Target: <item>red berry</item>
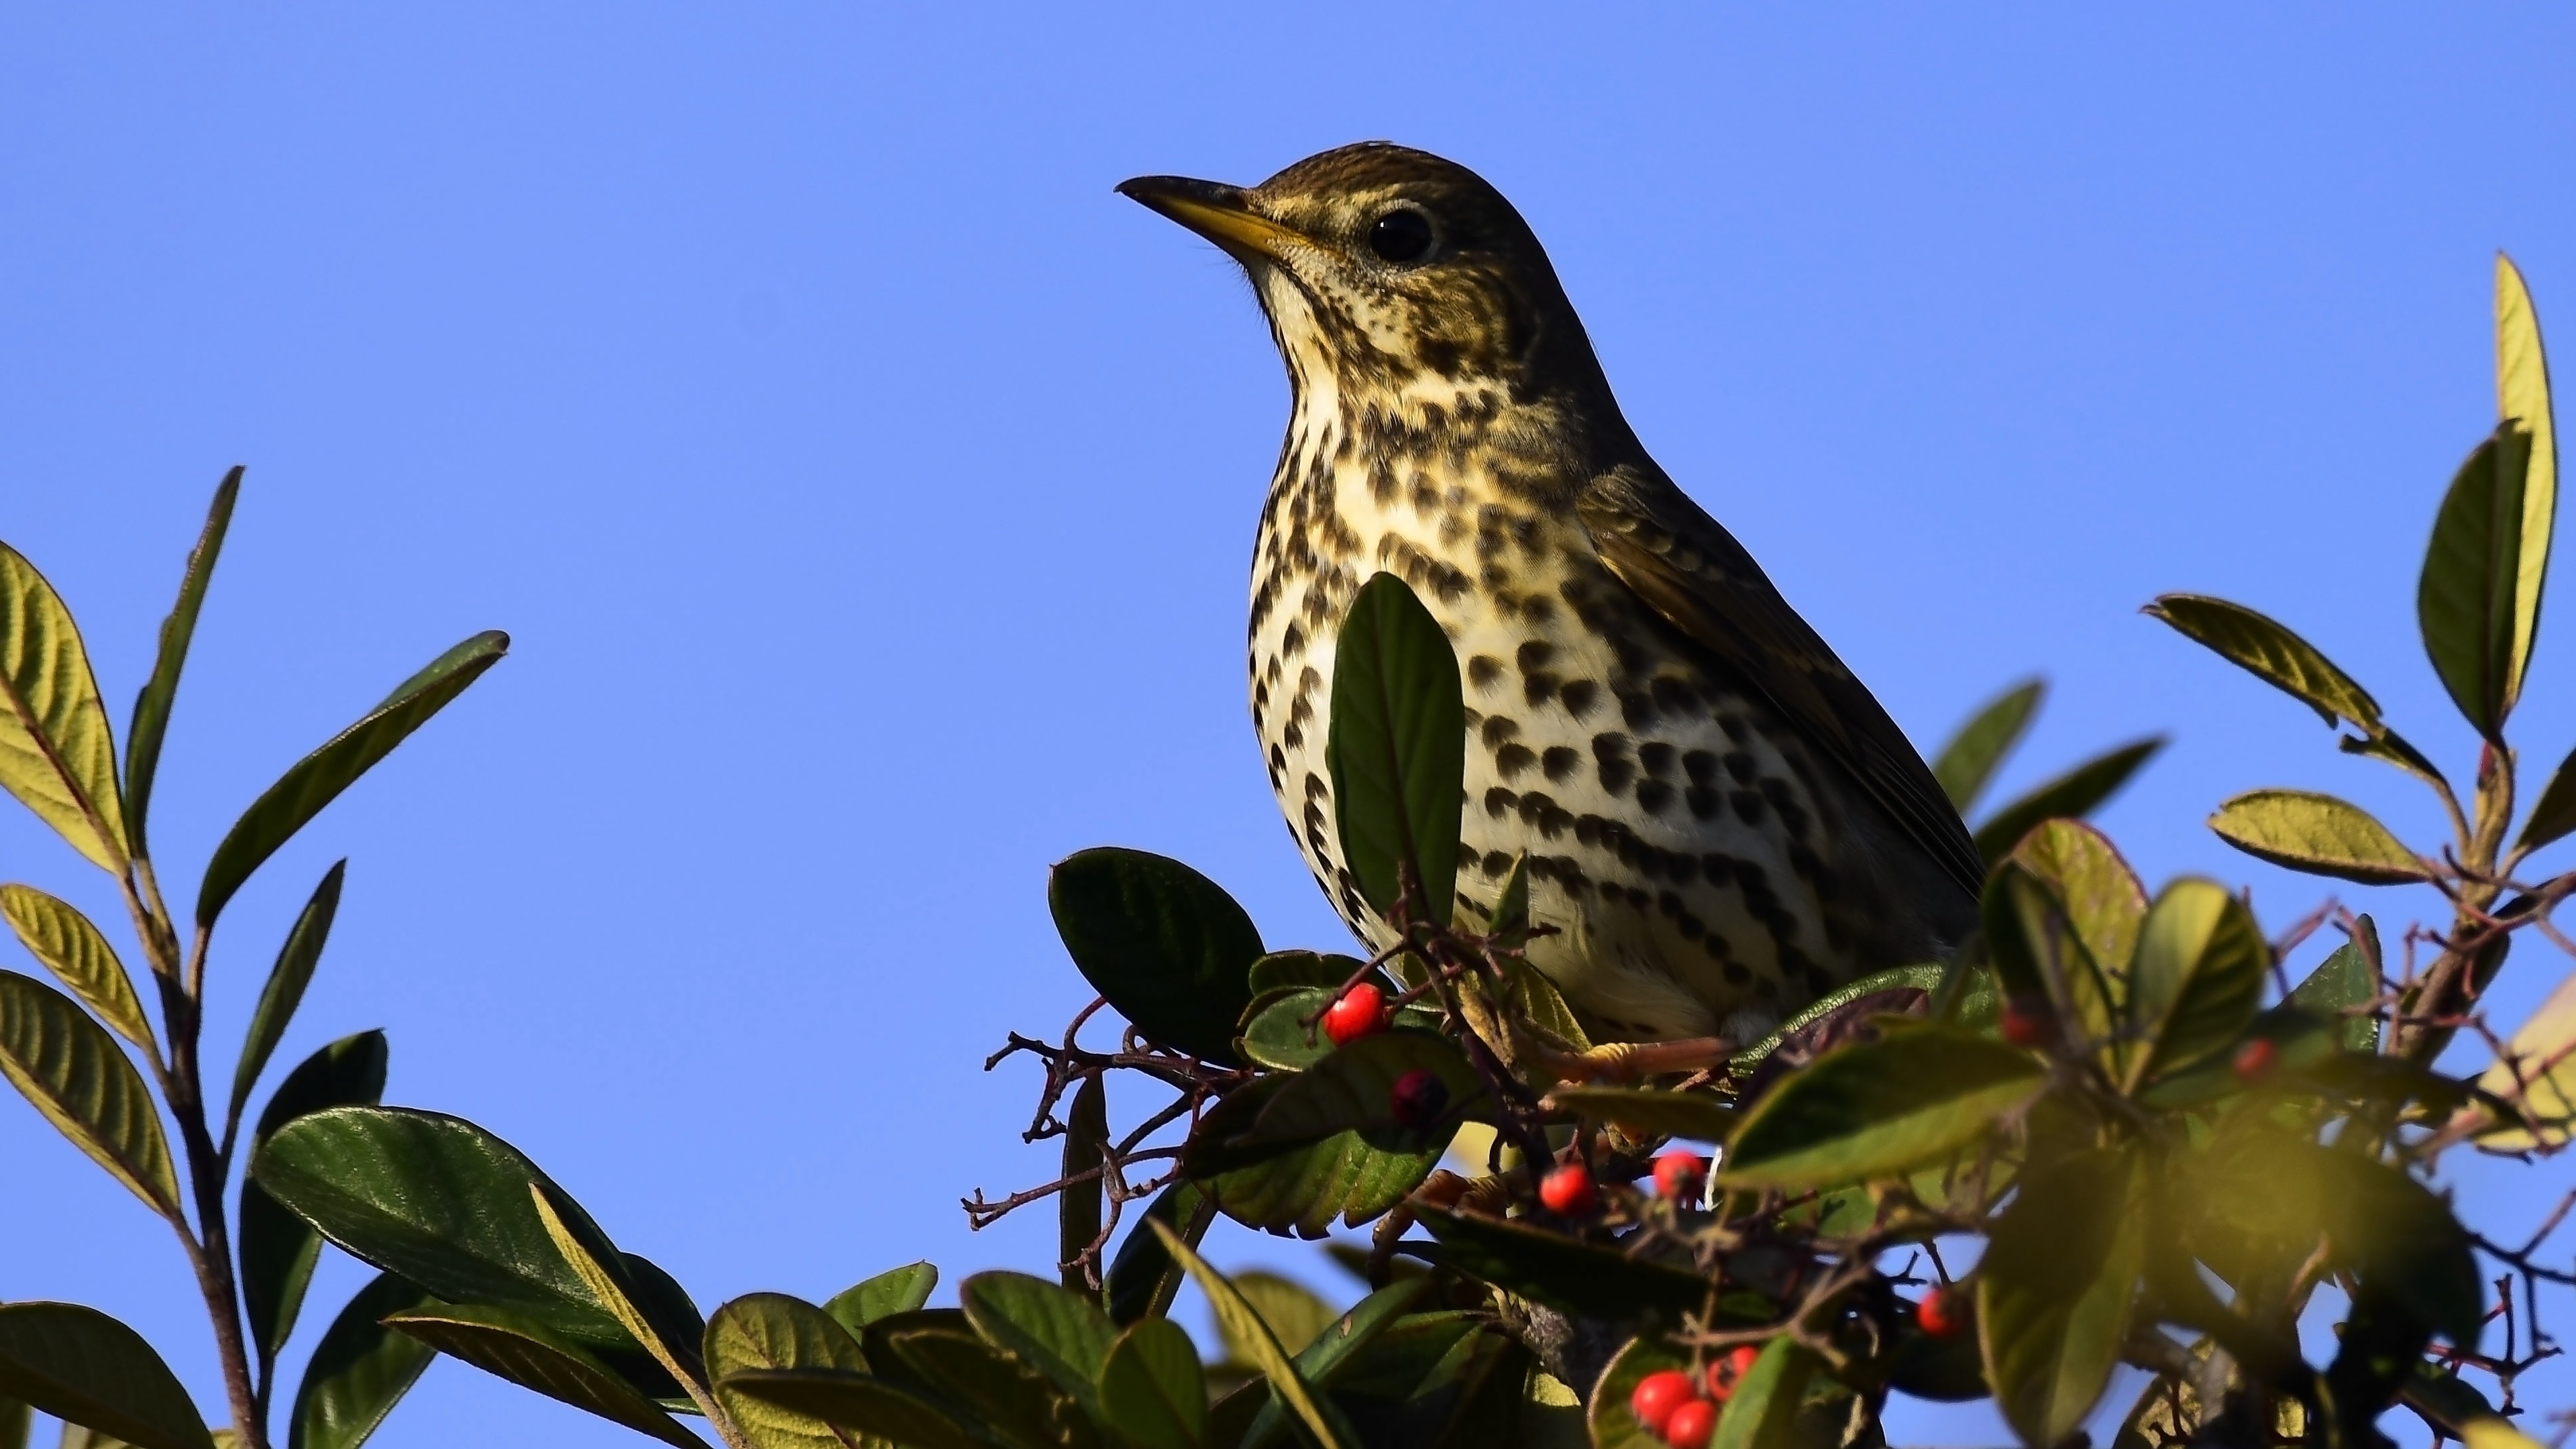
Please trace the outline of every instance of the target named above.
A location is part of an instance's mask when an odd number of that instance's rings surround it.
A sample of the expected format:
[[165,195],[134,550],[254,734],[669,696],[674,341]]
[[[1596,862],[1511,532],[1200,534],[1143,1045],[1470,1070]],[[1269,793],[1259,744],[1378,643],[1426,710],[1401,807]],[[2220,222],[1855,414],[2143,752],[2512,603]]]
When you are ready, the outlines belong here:
[[1384,994],[1375,984],[1363,982],[1352,987],[1335,1000],[1326,1011],[1323,1020],[1326,1034],[1337,1047],[1379,1032],[1385,1024]]
[[1632,1393],[1631,1408],[1638,1422],[1650,1431],[1661,1434],[1676,1409],[1692,1400],[1694,1391],[1690,1376],[1684,1371],[1667,1369],[1648,1374],[1639,1381]]
[[1449,1089],[1435,1072],[1417,1067],[1400,1075],[1390,1089],[1390,1110],[1398,1125],[1419,1130],[1431,1126],[1440,1118],[1449,1101]]
[[1664,1441],[1674,1449],[1704,1449],[1712,1434],[1718,1418],[1717,1406],[1704,1399],[1692,1399],[1676,1407],[1664,1424],[1662,1434]]
[[1696,1201],[1706,1177],[1708,1162],[1693,1152],[1679,1149],[1660,1154],[1654,1161],[1653,1176],[1658,1194],[1669,1200],[1684,1203]]
[[1562,1216],[1577,1216],[1591,1213],[1598,1205],[1598,1193],[1591,1171],[1579,1164],[1570,1164],[1553,1169],[1542,1181],[1539,1190],[1540,1199],[1549,1210]]
[[2234,1074],[2241,1080],[2251,1081],[2267,1073],[2274,1064],[2277,1054],[2276,1044],[2269,1039],[2257,1038],[2248,1041],[2237,1051],[2233,1063]]
[[1708,1365],[1706,1375],[1709,1397],[1717,1403],[1725,1403],[1759,1356],[1759,1350],[1748,1344],[1731,1350]]
[[2017,1002],[2005,1006],[2000,1023],[2002,1035],[2010,1044],[2033,1049],[2047,1043],[2051,1035],[2051,1022],[2044,1008],[2029,1006]]
[[1917,1324],[1924,1333],[1934,1338],[1947,1338],[1966,1328],[1966,1305],[1962,1291],[1954,1287],[1934,1288],[1916,1308]]

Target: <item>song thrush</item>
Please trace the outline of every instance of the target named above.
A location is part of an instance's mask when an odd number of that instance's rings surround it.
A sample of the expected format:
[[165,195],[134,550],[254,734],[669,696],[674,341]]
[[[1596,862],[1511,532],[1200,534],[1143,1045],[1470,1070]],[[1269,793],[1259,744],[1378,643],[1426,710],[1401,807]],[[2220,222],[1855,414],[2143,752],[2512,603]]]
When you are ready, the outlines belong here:
[[1801,1004],[1865,972],[1939,957],[1971,927],[1982,865],[1958,815],[1906,737],[1730,535],[1665,476],[1626,424],[1579,321],[1534,234],[1504,196],[1464,167],[1416,150],[1371,142],[1311,156],[1250,190],[1169,176],[1131,179],[1119,191],[1216,243],[1247,269],[1288,369],[1293,416],[1261,517],[1253,563],[1248,657],[1253,715],[1278,801],[1319,883],[1363,940],[1389,939],[1341,867],[1325,753],[1335,640],[1348,601],[1379,570],[1406,579],[1448,633],[1463,667],[1469,731],[1460,899],[1483,910],[1515,857],[1529,854],[1534,919],[1558,928],[1528,953],[1606,1039],[1755,1038]]

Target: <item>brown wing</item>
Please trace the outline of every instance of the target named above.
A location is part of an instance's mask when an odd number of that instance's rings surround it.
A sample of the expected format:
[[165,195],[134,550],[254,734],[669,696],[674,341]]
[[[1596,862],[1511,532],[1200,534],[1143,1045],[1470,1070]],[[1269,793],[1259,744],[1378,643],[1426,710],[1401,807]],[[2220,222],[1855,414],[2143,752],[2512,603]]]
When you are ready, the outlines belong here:
[[1661,616],[1711,652],[1774,705],[1800,735],[1847,772],[1924,853],[1972,897],[1982,888],[1982,860],[1959,815],[1923,760],[1872,695],[1782,597],[1743,546],[1668,480],[1625,466],[1595,478],[1578,501],[1579,514],[1609,571]]

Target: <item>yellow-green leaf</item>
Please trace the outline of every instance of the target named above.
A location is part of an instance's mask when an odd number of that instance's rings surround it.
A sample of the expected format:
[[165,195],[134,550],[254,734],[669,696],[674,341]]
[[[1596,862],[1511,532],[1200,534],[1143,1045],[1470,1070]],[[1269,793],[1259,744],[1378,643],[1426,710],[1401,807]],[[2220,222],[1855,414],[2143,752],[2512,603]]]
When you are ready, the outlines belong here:
[[2500,1417],[2487,1417],[2472,1420],[2460,1428],[2466,1449],[2544,1449],[2540,1442],[2522,1434],[2507,1420]]
[[2271,959],[2269,948],[2245,904],[2214,881],[2186,878],[2169,885],[2146,914],[2130,974],[2127,1006],[2131,1038],[2138,1044],[2129,1057],[2123,1088],[2130,1091],[2157,1077],[2191,1067],[2232,1046],[2255,1020]]
[[780,1293],[753,1293],[721,1305],[708,1320],[703,1353],[709,1376],[716,1381],[715,1395],[745,1434],[762,1449],[839,1449],[853,1441],[822,1419],[725,1387],[723,1376],[745,1370],[822,1368],[857,1373],[869,1367],[857,1341],[823,1309]]
[[0,912],[23,945],[113,1030],[149,1053],[153,1048],[152,1032],[125,967],[99,929],[73,906],[31,886],[0,884]]
[[603,1310],[640,1343],[658,1364],[689,1391],[691,1397],[712,1415],[714,1411],[705,1390],[703,1364],[695,1362],[699,1345],[691,1342],[675,1346],[664,1338],[638,1303],[621,1254],[596,1237],[596,1228],[577,1207],[555,1201],[560,1191],[543,1182],[531,1182],[528,1189],[538,1215],[557,1248]]
[[704,1442],[678,1425],[670,1415],[587,1349],[525,1313],[490,1305],[425,1307],[386,1316],[385,1324],[478,1368],[681,1449],[705,1449]]
[[2535,310],[2521,274],[2508,256],[2497,254],[2495,309],[2499,417],[2518,424],[2530,437],[2529,462],[2522,491],[2518,556],[2515,560],[2507,700],[2517,697],[2533,646],[2552,540],[2555,496],[2554,424],[2545,356]]
[[113,1039],[68,998],[31,977],[0,970],[0,1070],[62,1133],[165,1218],[179,1214],[179,1192],[162,1127],[143,1081]]
[[2207,823],[2226,842],[2256,857],[2290,869],[2376,885],[2428,880],[2427,868],[2389,829],[2359,807],[2327,794],[2287,789],[2260,789],[2231,797]]
[[1162,1223],[1148,1217],[1147,1224],[1163,1242],[1166,1250],[1195,1280],[1208,1300],[1227,1342],[1239,1345],[1268,1381],[1273,1391],[1309,1430],[1321,1449],[1355,1449],[1360,1442],[1337,1408],[1315,1394],[1258,1311],[1227,1278],[1208,1264],[1176,1233]]
[[2516,849],[2526,852],[2538,849],[2576,831],[2576,750],[2572,750],[2566,760],[2561,763],[2545,786],[2519,836]]
[[2266,615],[2225,600],[2193,594],[2167,594],[2147,605],[2143,611],[2314,708],[2330,727],[2340,719],[2374,735],[2381,729],[2380,709],[2370,694],[2299,635]]
[[2521,1106],[2527,1120],[2480,1136],[2479,1146],[2496,1151],[2554,1150],[2567,1144],[2576,1125],[2576,974],[2563,979],[2511,1039],[2476,1084],[2481,1091]]
[[2097,829],[2073,820],[2051,820],[2026,835],[2012,853],[2013,861],[2049,886],[2077,935],[2102,971],[2115,977],[2126,973],[2148,905],[2143,885],[2111,840]]
[[1880,1040],[1842,1047],[1787,1077],[1750,1110],[1735,1131],[1718,1178],[1723,1185],[1796,1190],[1883,1179],[1943,1160],[2012,1116],[2046,1088],[2046,1070],[2032,1054],[1944,1025],[1890,1025]]
[[88,859],[113,873],[122,872],[128,855],[112,733],[82,639],[68,610],[43,576],[16,551],[0,543],[0,783]]
[[2044,693],[2044,681],[2035,678],[2020,683],[1984,705],[1941,750],[1932,763],[1933,774],[1956,809],[1965,814],[1985,788],[1997,768],[2025,732]]
[[2026,1178],[2014,1205],[1998,1222],[1978,1272],[1977,1317],[1988,1378],[2004,1416],[2028,1446],[2057,1445],[2082,1423],[2105,1389],[2125,1341],[2144,1252],[2137,1159],[2124,1149],[2094,1149],[2076,1154]]

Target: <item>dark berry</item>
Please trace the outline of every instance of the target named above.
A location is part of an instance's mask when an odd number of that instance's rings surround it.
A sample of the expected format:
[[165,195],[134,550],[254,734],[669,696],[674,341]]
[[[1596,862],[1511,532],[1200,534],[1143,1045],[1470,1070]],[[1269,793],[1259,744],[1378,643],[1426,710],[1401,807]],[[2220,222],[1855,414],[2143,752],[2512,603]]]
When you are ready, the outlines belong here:
[[1436,1073],[1428,1069],[1417,1068],[1405,1072],[1396,1079],[1390,1090],[1390,1109],[1397,1123],[1407,1128],[1420,1129],[1429,1127],[1438,1121],[1450,1101],[1448,1088]]

